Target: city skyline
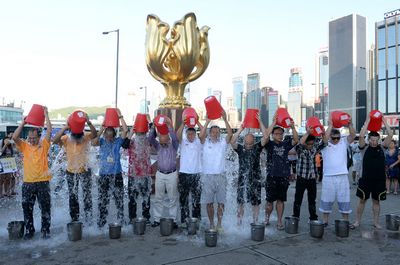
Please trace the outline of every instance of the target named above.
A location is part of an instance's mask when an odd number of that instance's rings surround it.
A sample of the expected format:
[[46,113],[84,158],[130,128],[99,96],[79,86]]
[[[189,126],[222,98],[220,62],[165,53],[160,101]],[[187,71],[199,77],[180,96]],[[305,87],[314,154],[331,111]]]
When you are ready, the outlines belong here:
[[[245,77],[252,73],[260,73],[260,87],[270,86],[279,91],[280,95],[287,95],[287,71],[294,67],[302,67],[304,76],[304,96],[308,98],[314,95],[314,88],[311,84],[315,79],[315,52],[328,44],[328,23],[333,19],[353,13],[361,14],[367,18],[367,46],[372,45],[374,38],[374,23],[383,19],[384,13],[400,7],[396,1],[371,1],[360,6],[356,1],[340,1],[323,5],[316,1],[301,3],[290,1],[271,4],[253,0],[252,4],[239,2],[231,5],[231,1],[206,2],[176,5],[159,1],[149,4],[134,4],[127,1],[116,1],[112,3],[105,1],[69,1],[65,3],[41,0],[34,3],[30,1],[15,1],[3,4],[0,24],[7,25],[2,31],[3,39],[0,43],[0,63],[2,96],[18,104],[23,100],[25,109],[30,109],[30,104],[39,103],[55,108],[73,105],[87,106],[100,105],[112,105],[115,86],[115,63],[116,35],[102,35],[102,31],[120,29],[120,46],[119,105],[133,113],[137,112],[144,94],[138,87],[148,86],[149,95],[165,93],[162,86],[152,79],[145,66],[144,52],[145,23],[147,14],[154,13],[170,25],[191,10],[196,14],[199,26],[207,25],[211,27],[209,34],[211,53],[210,67],[199,80],[191,84],[192,105],[201,105],[206,96],[208,86],[222,91],[224,104],[227,97],[232,97],[232,77]],[[274,26],[279,21],[278,29]]]

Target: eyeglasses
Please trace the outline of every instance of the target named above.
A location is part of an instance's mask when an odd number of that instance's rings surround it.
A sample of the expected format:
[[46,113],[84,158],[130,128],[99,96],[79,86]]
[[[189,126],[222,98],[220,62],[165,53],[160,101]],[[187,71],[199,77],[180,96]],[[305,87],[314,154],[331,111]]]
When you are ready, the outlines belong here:
[[340,140],[340,137],[331,137],[332,140]]

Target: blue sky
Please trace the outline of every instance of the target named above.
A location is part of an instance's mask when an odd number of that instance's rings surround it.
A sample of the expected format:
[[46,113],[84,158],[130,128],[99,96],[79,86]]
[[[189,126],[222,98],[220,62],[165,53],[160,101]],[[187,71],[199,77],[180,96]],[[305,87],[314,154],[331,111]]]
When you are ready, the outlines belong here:
[[53,108],[71,105],[101,105],[112,104],[114,98],[116,38],[116,34],[102,35],[102,31],[120,28],[120,76],[119,83],[121,107],[136,112],[138,98],[143,97],[143,92],[139,90],[139,86],[147,86],[150,94],[163,93],[163,87],[151,77],[146,68],[144,57],[144,49],[146,18],[149,13],[155,14],[170,25],[188,12],[195,12],[199,27],[206,25],[210,26],[209,37],[211,52],[211,60],[207,72],[191,86],[195,96],[194,104],[200,104],[207,92],[208,87],[223,90],[223,96],[229,96],[232,92],[231,78],[254,72],[261,73],[261,85],[270,85],[280,90],[287,89],[290,67],[303,67],[306,97],[313,95],[314,69],[315,54],[320,47],[328,46],[328,21],[353,13],[367,17],[367,48],[373,43],[375,22],[382,20],[385,12],[400,8],[400,2],[392,0],[382,1],[373,0],[345,1],[341,0],[333,1],[240,1],[212,0],[185,1],[181,0],[159,1],[88,0],[84,1],[72,0],[42,0],[30,1],[15,0],[11,1],[1,0],[0,5],[0,81],[1,97],[18,102],[22,100],[26,101],[26,107],[33,103],[43,104]]

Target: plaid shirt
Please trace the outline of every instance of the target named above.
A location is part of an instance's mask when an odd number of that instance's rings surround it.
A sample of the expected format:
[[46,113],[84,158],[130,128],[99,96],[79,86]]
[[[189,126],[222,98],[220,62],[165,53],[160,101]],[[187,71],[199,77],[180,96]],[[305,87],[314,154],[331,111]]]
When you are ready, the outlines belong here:
[[306,146],[299,143],[299,144],[295,146],[296,151],[298,155],[298,157],[296,165],[296,172],[297,176],[306,179],[315,179],[317,175],[316,161],[315,158],[318,153],[326,146],[322,140],[320,143],[315,143],[311,150],[309,150],[305,147]]

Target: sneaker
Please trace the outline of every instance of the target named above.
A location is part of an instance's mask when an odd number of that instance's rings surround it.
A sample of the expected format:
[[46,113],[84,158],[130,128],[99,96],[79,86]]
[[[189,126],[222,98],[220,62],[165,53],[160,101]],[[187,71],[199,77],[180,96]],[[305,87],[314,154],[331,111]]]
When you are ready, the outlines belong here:
[[156,227],[160,225],[160,223],[156,221],[155,220],[151,226],[152,227]]

